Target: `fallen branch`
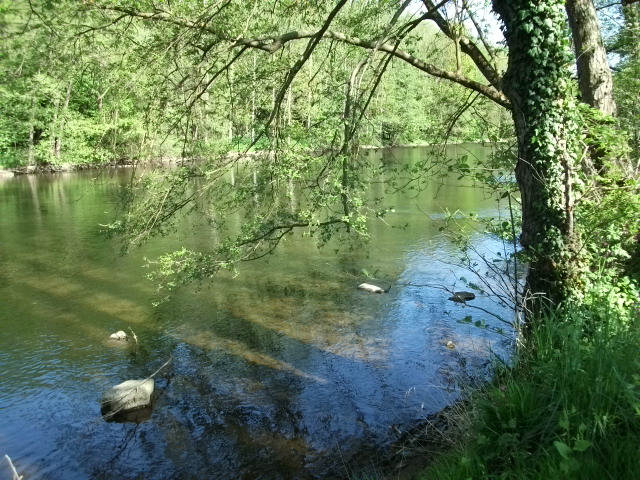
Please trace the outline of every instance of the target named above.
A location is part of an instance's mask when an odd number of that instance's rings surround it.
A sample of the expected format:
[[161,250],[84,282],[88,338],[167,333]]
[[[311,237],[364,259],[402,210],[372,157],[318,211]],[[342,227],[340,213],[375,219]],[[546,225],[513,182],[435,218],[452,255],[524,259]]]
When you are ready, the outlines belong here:
[[130,326],[129,329],[130,330],[135,341],[136,345],[138,345],[138,339],[135,333]]
[[9,456],[5,455],[4,457],[8,463],[11,469],[13,475],[12,480],[22,480],[23,476],[20,476],[14,466]]

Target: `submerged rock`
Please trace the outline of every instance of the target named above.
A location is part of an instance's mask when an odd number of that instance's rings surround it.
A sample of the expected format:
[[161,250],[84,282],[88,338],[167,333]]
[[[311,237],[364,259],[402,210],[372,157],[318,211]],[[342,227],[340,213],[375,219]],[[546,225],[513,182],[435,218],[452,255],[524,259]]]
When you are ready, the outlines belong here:
[[117,414],[123,414],[130,411],[147,407],[150,407],[155,386],[154,380],[152,379],[129,380],[115,386],[104,393],[101,400],[101,414],[108,416],[113,416]]
[[471,292],[462,291],[460,292],[454,292],[454,293],[450,298],[449,296],[449,300],[459,303],[464,303],[467,301],[475,299],[475,294]]
[[117,332],[112,334],[111,334],[109,338],[113,340],[128,340],[127,334],[123,331],[121,330]]
[[134,410],[130,410],[122,412],[112,413],[102,411],[105,420],[109,422],[120,423],[141,423],[151,419],[153,409],[152,405],[151,406],[143,407]]
[[371,284],[366,283],[362,283],[356,288],[372,293],[385,293],[389,290],[388,289],[386,290],[378,286]]

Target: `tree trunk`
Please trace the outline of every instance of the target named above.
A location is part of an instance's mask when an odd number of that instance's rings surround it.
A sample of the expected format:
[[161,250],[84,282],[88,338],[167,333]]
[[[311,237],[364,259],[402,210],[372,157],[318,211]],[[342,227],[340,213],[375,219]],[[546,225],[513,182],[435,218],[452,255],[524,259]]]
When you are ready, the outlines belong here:
[[576,266],[579,247],[573,219],[574,204],[573,187],[578,157],[576,150],[579,133],[574,115],[575,104],[571,92],[571,81],[567,67],[568,51],[563,41],[565,19],[562,0],[542,0],[535,2],[524,0],[493,0],[493,7],[504,23],[504,32],[509,50],[508,67],[503,80],[503,91],[512,103],[512,110],[518,142],[518,158],[516,168],[516,177],[521,194],[523,223],[520,241],[528,256],[530,268],[527,280],[529,295],[528,307],[533,311],[538,310],[541,304],[540,299],[556,304],[566,299],[576,284]]
[[[69,83],[66,90],[65,99],[61,109],[60,115],[56,112],[55,120],[54,121],[54,127],[56,131],[54,136],[53,151],[53,156],[56,160],[60,159],[64,134],[64,130],[66,125],[66,115],[68,108],[72,88],[72,84]],[[59,124],[55,127],[55,123]]]
[[592,0],[567,0],[566,9],[572,33],[576,60],[579,85],[582,101],[608,115],[615,116],[616,112],[616,105],[613,95],[613,83],[599,24],[596,15],[596,11]]
[[35,156],[34,154],[35,140],[35,93],[32,95],[31,102],[29,125],[28,150],[27,165],[33,165]]
[[[583,102],[609,116],[615,116],[617,109],[613,94],[613,82],[594,5],[593,0],[567,0],[566,9],[569,22],[572,33],[580,93]],[[584,157],[583,170],[587,176],[603,175],[608,171],[608,166],[605,161],[606,155],[606,150],[597,134],[587,132],[590,146]]]

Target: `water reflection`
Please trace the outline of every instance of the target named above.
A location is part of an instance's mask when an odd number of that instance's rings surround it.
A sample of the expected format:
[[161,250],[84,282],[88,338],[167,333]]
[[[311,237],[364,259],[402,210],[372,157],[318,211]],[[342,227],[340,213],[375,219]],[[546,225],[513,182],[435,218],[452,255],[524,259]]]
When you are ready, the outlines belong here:
[[[335,255],[331,249],[318,250],[312,238],[290,239],[269,262],[247,264],[237,277],[222,274],[201,291],[185,289],[169,303],[152,309],[154,286],[143,279],[142,258],[172,248],[171,240],[157,240],[128,257],[118,257],[118,246],[98,235],[97,224],[110,222],[116,204],[118,178],[85,174],[20,178],[0,184],[1,325],[0,358],[3,380],[0,395],[0,453],[8,453],[25,476],[53,479],[178,478],[340,478],[375,465],[376,452],[394,440],[397,431],[455,400],[460,384],[488,371],[490,349],[504,353],[505,337],[458,322],[469,314],[492,325],[497,321],[464,305],[449,302],[447,289],[408,286],[422,283],[456,289],[466,271],[455,265],[457,250],[441,235],[432,217],[445,209],[487,212],[495,206],[481,191],[450,186],[430,186],[419,196],[390,198],[388,203],[396,208],[387,223],[409,226],[397,229],[381,223],[371,224],[372,239],[365,249]],[[171,357],[174,361],[156,380],[160,386],[150,420],[137,424],[107,423],[101,420],[98,399],[105,389],[130,378],[145,378]],[[372,295],[356,290],[363,268],[394,284],[388,294]],[[107,340],[110,332],[135,330],[139,342],[117,346]],[[385,161],[413,161],[421,155],[419,148],[397,153]],[[502,247],[489,237],[479,236],[473,241],[477,248],[491,251]],[[476,305],[507,315],[487,297],[478,296]],[[208,243],[212,234],[204,231],[199,236],[179,242]],[[363,466],[358,451],[372,452]]]

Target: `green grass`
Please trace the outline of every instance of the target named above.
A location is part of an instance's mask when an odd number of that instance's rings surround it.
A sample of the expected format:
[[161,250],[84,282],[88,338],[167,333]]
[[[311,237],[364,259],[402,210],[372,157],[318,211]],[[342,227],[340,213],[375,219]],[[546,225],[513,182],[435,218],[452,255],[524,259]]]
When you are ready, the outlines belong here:
[[469,429],[460,435],[459,445],[452,451],[443,455],[418,478],[425,479],[590,479],[640,479],[640,322],[637,317],[623,324],[614,313],[603,313],[606,309],[593,307],[553,312],[532,327],[525,343],[519,350],[512,367],[499,370],[492,384],[473,395],[472,407],[462,412],[461,423]]

